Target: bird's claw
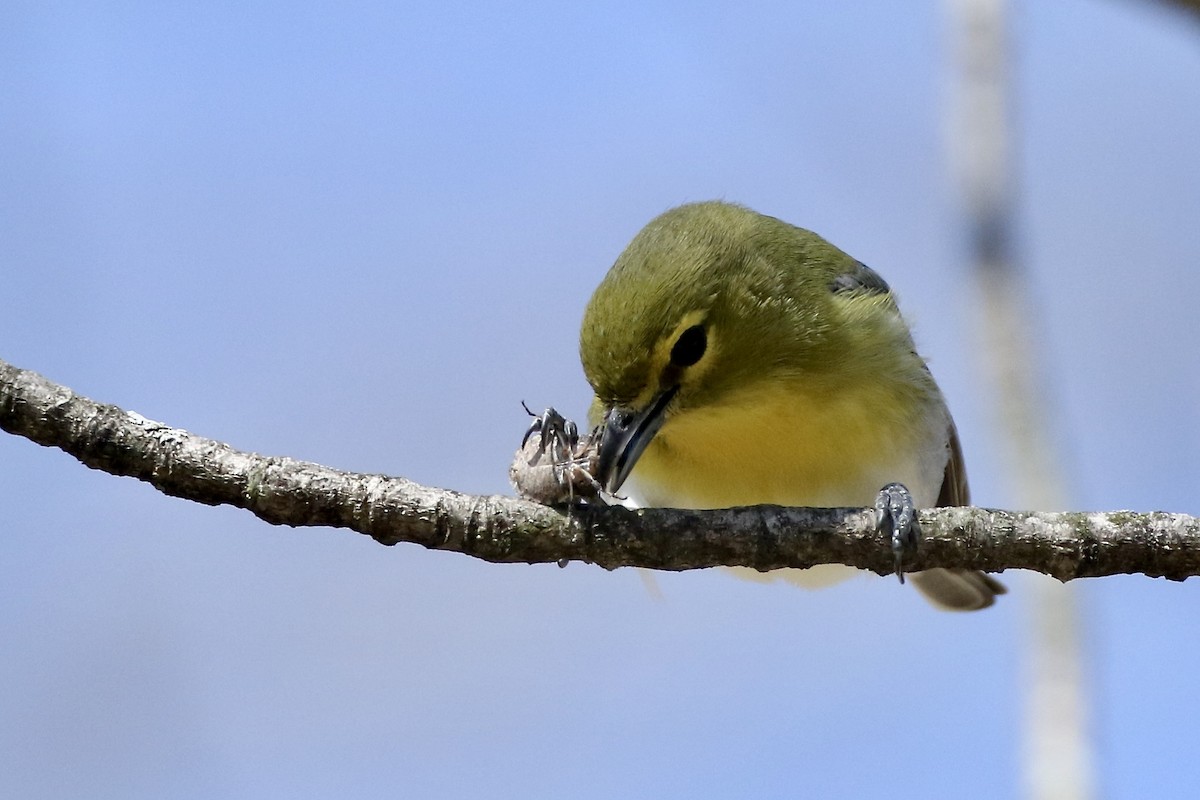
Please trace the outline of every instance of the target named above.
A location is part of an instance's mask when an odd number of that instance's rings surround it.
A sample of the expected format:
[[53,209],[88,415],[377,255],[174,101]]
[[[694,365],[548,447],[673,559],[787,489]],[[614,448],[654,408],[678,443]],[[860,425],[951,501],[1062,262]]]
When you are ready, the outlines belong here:
[[914,499],[908,489],[900,483],[890,483],[879,491],[875,505],[875,521],[877,531],[890,535],[892,549],[895,561],[895,573],[900,581],[904,583],[903,561],[905,556],[915,555],[921,536],[921,531]]

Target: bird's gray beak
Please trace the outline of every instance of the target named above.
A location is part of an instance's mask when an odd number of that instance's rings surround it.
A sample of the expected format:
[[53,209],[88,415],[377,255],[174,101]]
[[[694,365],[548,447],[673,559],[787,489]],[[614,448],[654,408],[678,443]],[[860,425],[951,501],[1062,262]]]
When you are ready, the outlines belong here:
[[612,408],[606,414],[600,442],[595,478],[609,494],[615,494],[627,478],[642,454],[664,423],[666,418],[665,410],[680,387],[675,386],[661,392],[644,409],[637,411],[619,407]]

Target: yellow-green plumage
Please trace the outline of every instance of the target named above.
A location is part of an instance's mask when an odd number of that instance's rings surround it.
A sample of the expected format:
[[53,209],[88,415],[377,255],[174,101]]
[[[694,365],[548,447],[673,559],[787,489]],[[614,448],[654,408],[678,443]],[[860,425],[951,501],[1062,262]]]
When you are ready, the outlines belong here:
[[[887,285],[873,272],[811,232],[731,204],[711,202],[683,206],[661,215],[638,234],[598,287],[584,315],[580,357],[596,395],[591,414],[594,425],[613,414],[630,422],[628,478],[621,492],[639,505],[710,508],[767,503],[805,506],[869,506],[885,483],[903,482],[919,507],[937,505],[952,454],[953,425],[942,396],[915,347]],[[974,608],[989,605],[1000,584],[972,573],[933,571],[913,577],[943,607]]]

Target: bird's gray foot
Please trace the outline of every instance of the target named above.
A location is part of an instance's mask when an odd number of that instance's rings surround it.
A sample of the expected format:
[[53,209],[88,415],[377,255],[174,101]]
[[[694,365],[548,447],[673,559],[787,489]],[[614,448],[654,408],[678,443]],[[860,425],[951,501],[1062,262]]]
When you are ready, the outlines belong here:
[[915,555],[921,535],[915,502],[909,490],[900,483],[890,483],[879,491],[875,505],[876,530],[890,535],[895,562],[895,572],[901,583],[904,583],[903,562],[904,557]]

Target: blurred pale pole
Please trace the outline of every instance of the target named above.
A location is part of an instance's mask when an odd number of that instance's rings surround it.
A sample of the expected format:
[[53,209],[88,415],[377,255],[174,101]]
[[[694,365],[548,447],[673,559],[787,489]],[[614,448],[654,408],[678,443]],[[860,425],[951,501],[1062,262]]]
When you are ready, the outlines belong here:
[[[1014,230],[1016,197],[1012,155],[1008,35],[1005,0],[947,0],[955,73],[950,142],[956,179],[961,195],[977,291],[984,388],[993,399],[1002,453],[1017,505],[1034,510],[1064,510],[1068,504],[1040,381],[1039,358],[1032,336],[1037,327],[1027,305],[1024,278],[1019,268]],[[1019,583],[1028,614],[1023,759],[1026,796],[1035,800],[1085,800],[1095,795],[1094,760],[1091,745],[1079,635],[1079,614],[1073,587],[1033,576]]]

